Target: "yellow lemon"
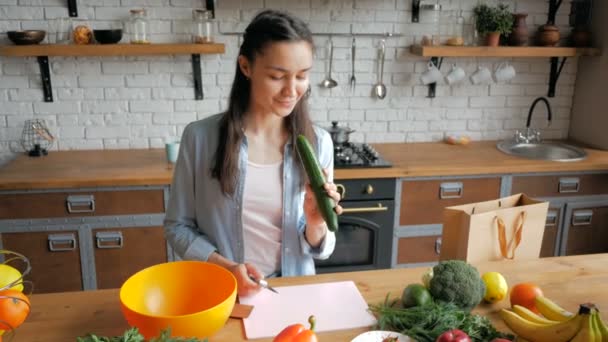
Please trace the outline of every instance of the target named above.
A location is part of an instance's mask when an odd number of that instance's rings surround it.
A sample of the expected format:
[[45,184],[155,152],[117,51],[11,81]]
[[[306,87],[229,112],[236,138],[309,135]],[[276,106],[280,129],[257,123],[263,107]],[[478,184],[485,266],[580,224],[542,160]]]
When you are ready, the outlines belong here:
[[[21,274],[18,270],[11,266],[4,264],[0,264],[0,288],[4,288],[4,287],[21,278]],[[23,285],[24,284],[20,283],[10,288],[14,290],[23,291]]]
[[482,279],[486,287],[486,291],[483,299],[490,303],[494,303],[502,300],[506,297],[508,290],[508,286],[506,281],[504,277],[500,273],[496,272],[488,272],[482,275]]

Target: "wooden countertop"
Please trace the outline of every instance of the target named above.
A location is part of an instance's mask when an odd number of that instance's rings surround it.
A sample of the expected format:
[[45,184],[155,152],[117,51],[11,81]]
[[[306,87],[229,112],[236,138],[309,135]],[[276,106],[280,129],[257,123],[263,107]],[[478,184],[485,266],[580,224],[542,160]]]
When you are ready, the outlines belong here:
[[[31,295],[32,312],[24,324],[17,330],[16,341],[41,342],[53,342],[74,341],[76,337],[90,332],[100,335],[116,336],[122,334],[128,327],[121,314],[117,289],[107,290]],[[608,306],[608,293],[605,289],[608,282],[608,254],[589,255],[549,258],[527,261],[505,261],[481,263],[477,265],[479,272],[496,271],[501,272],[506,278],[510,285],[526,281],[538,284],[547,296],[568,310],[576,311],[580,303],[593,302],[600,308],[604,319],[608,318],[605,311]],[[381,303],[387,294],[391,293],[391,298],[399,297],[407,284],[417,282],[426,268],[403,268],[397,269],[328,274],[314,276],[270,279],[269,283],[273,286],[283,286],[324,282],[353,280],[367,302],[371,304]],[[229,319],[225,327],[209,340],[212,341],[240,341],[245,339],[241,321],[237,319]],[[482,304],[476,308],[475,312],[487,315],[500,330],[507,331],[504,324],[498,317],[497,310],[508,306],[508,301],[504,300],[494,305]],[[348,341],[368,329],[367,328],[318,333],[320,341]],[[255,341],[271,341],[259,339]]]
[[[134,150],[51,151],[48,156],[41,158],[32,158],[21,155],[0,170],[0,190],[16,190],[56,188],[141,185],[165,185],[171,183],[172,172],[165,160],[165,153],[163,149],[141,149]],[[335,169],[335,179],[382,178],[491,174],[608,170],[608,151],[586,149],[589,155],[585,160],[577,162],[556,162],[524,159],[507,155],[497,150],[494,141],[483,141],[463,146],[440,143],[406,143],[374,144],[375,149],[394,166],[390,168],[350,169]]]

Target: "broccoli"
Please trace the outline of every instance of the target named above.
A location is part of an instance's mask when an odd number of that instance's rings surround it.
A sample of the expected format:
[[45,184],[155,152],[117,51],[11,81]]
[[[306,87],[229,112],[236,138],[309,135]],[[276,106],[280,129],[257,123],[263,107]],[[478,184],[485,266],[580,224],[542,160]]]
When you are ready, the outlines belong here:
[[442,261],[437,265],[433,267],[433,276],[430,281],[430,286],[429,290],[433,298],[438,301],[449,302],[453,303],[464,310],[471,311],[482,299],[485,293],[485,284],[481,279],[479,273],[476,268],[461,260],[449,260]]

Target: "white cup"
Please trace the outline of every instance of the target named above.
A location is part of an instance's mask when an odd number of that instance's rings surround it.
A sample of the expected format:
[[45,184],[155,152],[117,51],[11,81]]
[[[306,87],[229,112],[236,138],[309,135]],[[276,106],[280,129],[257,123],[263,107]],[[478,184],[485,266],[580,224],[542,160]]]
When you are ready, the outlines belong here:
[[495,77],[496,82],[505,82],[510,80],[514,78],[516,74],[515,68],[507,62],[504,62],[499,65],[494,74],[494,79]]
[[422,83],[426,85],[438,82],[440,80],[444,77],[443,76],[439,69],[431,62],[429,62],[427,66],[427,70],[423,72],[420,78],[421,78]]
[[482,67],[480,66],[471,76],[470,78],[472,83],[476,85],[481,84],[485,82],[490,81],[492,77],[492,75],[490,71],[487,67]]
[[450,72],[445,76],[446,82],[450,85],[452,85],[457,83],[465,79],[466,75],[466,74],[463,68],[461,67],[456,66],[456,64],[452,64],[452,68]]

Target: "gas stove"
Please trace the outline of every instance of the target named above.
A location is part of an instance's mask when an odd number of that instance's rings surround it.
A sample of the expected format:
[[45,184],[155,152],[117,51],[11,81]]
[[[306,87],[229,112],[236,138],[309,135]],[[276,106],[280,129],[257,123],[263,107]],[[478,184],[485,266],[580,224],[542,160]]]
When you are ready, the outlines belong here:
[[346,142],[346,143],[334,145],[334,168],[384,168],[393,166],[389,162],[383,159],[371,145],[363,143],[358,143]]

